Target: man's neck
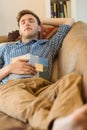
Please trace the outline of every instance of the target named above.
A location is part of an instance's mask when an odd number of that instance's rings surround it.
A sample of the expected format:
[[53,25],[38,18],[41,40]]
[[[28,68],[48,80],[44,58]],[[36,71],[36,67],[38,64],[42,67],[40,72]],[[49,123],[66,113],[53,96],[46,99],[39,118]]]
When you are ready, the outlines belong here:
[[25,44],[30,42],[28,41],[37,40],[37,38],[25,38],[27,39],[23,38],[20,40]]

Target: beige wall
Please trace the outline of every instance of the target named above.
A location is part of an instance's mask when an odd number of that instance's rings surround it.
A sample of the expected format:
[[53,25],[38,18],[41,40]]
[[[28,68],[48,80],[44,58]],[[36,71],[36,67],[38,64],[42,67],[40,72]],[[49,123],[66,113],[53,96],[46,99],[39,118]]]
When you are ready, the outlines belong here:
[[86,12],[87,8],[87,0],[71,0],[71,7],[72,17],[76,20],[78,21],[79,20],[83,21],[87,23],[87,12],[86,14],[87,10]]
[[41,18],[45,17],[46,16],[46,12],[45,5],[45,3],[46,5],[45,0],[0,0],[0,35],[4,35],[9,34],[7,33],[13,30],[16,30],[17,29],[16,16],[19,11],[23,9],[29,9],[33,11]]
[[[23,9],[29,9],[35,12],[40,18],[49,17],[50,17],[50,0],[0,0],[0,35],[7,35],[10,31],[18,29],[17,26],[16,20],[16,16],[19,11]],[[75,20],[81,20],[85,22],[87,22],[87,15],[86,11],[87,7],[87,0],[71,0],[72,16]]]

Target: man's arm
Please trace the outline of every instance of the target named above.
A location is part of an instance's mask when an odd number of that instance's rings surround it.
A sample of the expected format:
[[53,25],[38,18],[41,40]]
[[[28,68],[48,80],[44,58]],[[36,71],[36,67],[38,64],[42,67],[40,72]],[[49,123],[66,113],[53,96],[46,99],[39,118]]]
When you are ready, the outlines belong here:
[[72,26],[74,23],[75,22],[73,18],[46,18],[41,20],[42,24],[48,24],[56,26],[61,25],[63,24]]
[[0,81],[6,77],[7,76],[8,76],[10,72],[9,67],[10,66],[6,66],[6,67],[0,69]]
[[17,74],[30,74],[35,75],[36,73],[36,69],[33,65],[29,64],[27,59],[19,59],[21,60],[17,60],[16,62],[9,64],[6,66],[0,69],[0,81],[10,74],[14,74],[12,73]]
[[[47,55],[52,55],[53,60],[54,58],[57,54],[59,50],[62,45],[64,39],[67,34],[70,30],[72,25],[73,25],[74,21],[72,18],[49,18],[45,20],[43,21],[45,22],[41,22],[46,24],[50,23],[51,25],[55,25],[56,26],[57,24],[58,27],[58,31],[48,40],[47,49],[48,47],[47,51]],[[51,50],[52,48],[52,52]],[[45,53],[46,55],[46,52]]]

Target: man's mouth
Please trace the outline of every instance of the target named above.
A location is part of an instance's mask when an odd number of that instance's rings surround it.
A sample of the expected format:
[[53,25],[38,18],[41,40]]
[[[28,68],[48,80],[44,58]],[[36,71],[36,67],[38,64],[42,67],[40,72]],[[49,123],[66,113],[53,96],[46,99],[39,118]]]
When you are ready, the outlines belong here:
[[24,31],[28,31],[33,30],[31,28],[27,27],[27,29],[26,27]]

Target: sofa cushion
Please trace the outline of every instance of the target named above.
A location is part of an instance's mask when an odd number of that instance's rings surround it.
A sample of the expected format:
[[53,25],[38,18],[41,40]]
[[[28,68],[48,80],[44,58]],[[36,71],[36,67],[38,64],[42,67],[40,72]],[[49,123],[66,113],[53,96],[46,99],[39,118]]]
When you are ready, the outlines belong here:
[[52,72],[51,79],[49,79],[53,82],[56,82],[58,79],[58,75],[59,77],[58,72],[59,74],[58,65],[58,57],[57,55],[53,63]]

